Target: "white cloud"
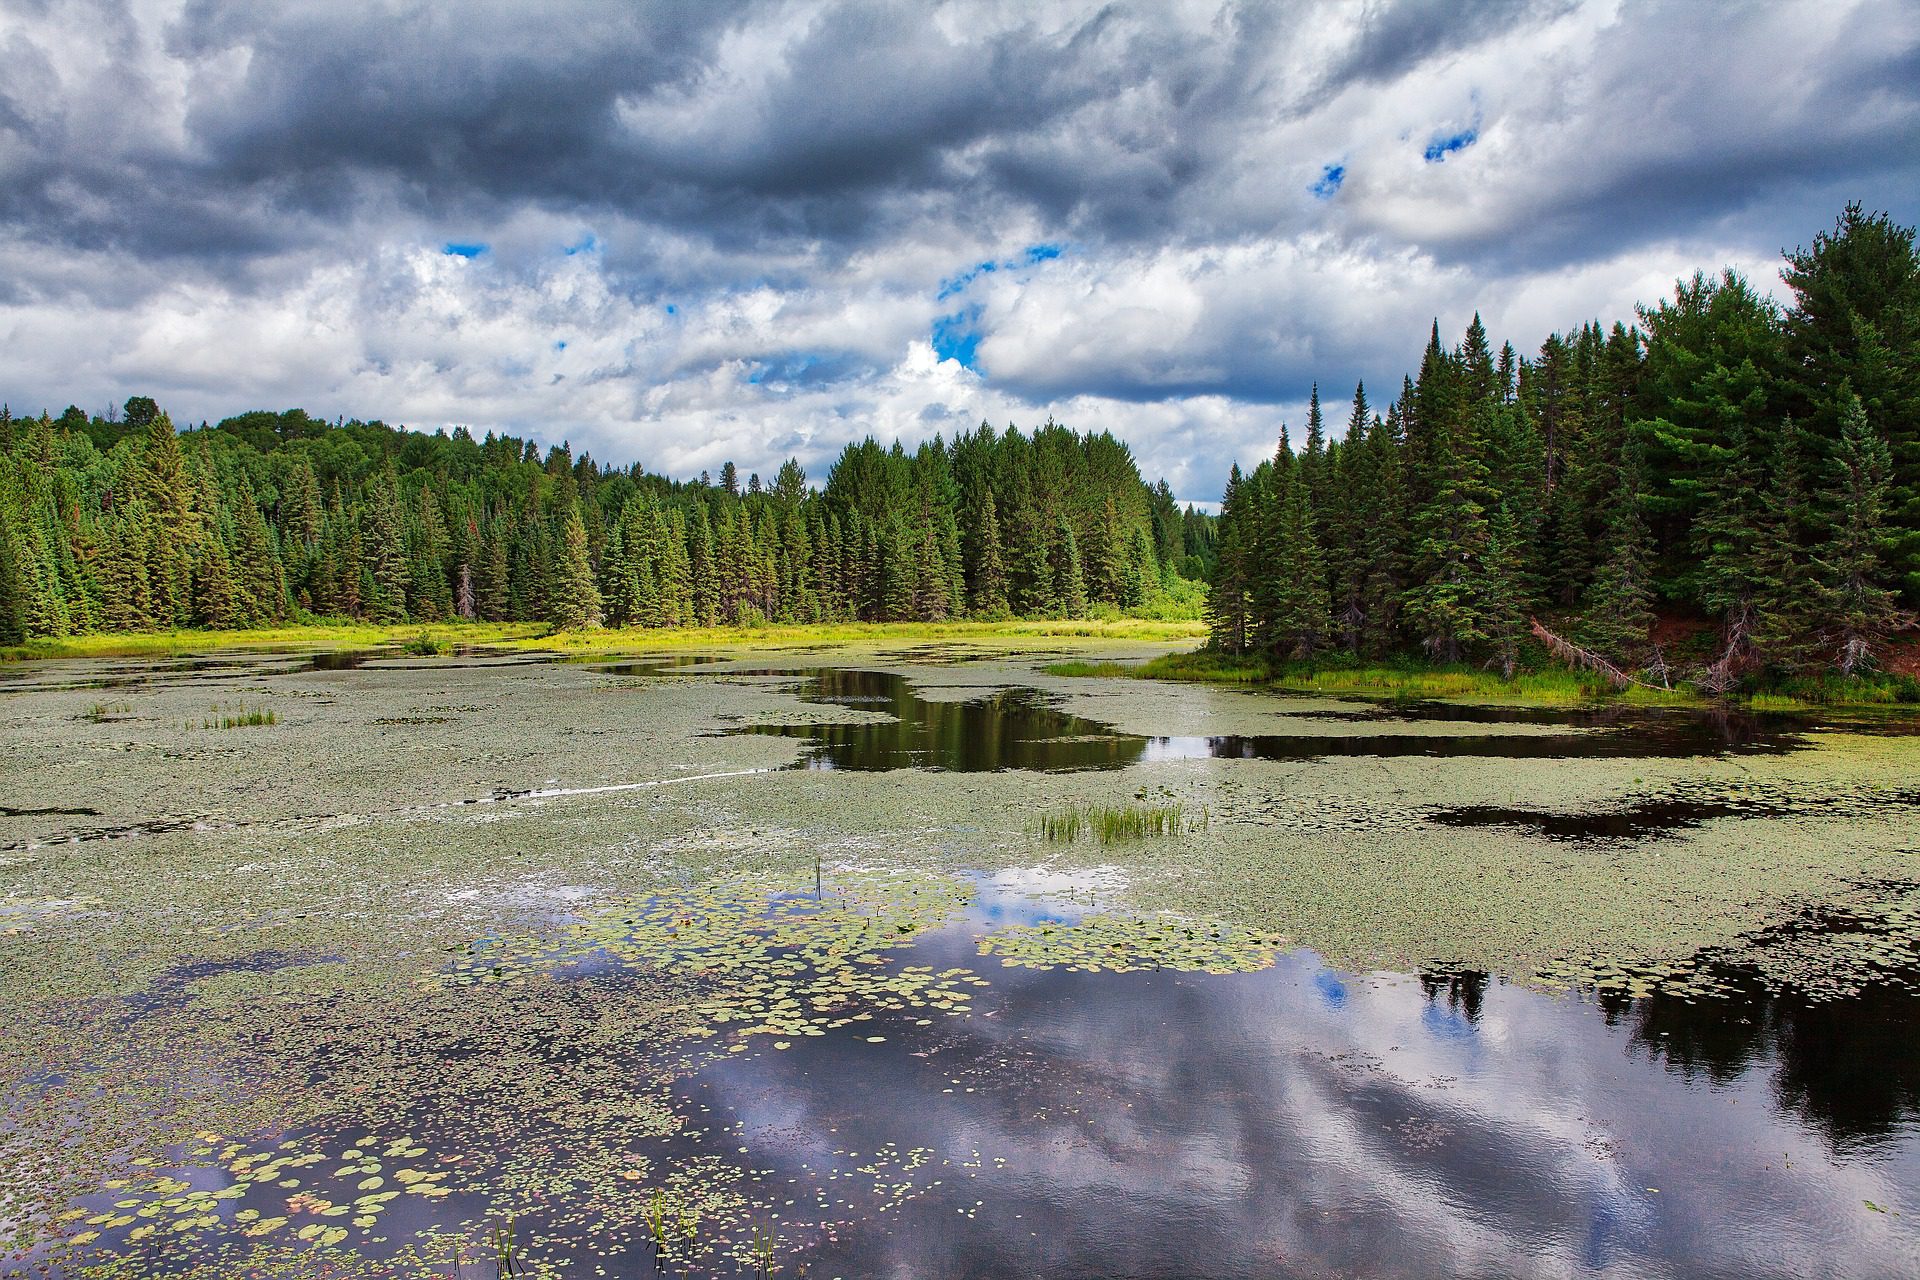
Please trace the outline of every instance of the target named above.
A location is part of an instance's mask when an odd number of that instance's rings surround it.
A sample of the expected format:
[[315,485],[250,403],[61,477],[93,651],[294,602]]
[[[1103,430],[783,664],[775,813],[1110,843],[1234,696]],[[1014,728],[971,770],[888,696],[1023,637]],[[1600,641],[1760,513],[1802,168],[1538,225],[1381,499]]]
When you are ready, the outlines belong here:
[[[0,396],[20,408],[99,407],[145,392],[193,421],[262,406],[512,431],[685,475],[729,458],[763,474],[796,452],[816,474],[848,438],[916,439],[986,419],[1113,429],[1185,499],[1214,498],[1229,464],[1264,457],[1317,378],[1337,424],[1356,378],[1384,408],[1436,318],[1452,341],[1475,309],[1525,353],[1553,328],[1625,318],[1690,270],[1731,263],[1775,287],[1779,246],[1807,241],[1851,194],[1913,220],[1920,94],[1903,74],[1920,50],[1920,11],[1891,0],[1809,1],[1720,12],[1651,0],[1525,3],[1443,15],[1421,4],[1110,9],[1091,3],[897,8],[797,2],[728,18],[592,19],[579,33],[483,13],[457,32],[406,24],[381,54],[353,14],[55,0],[0,19]],[[935,322],[959,311],[979,334],[977,372],[933,357]],[[1435,165],[1421,156],[1431,138],[1472,128],[1475,140]],[[983,262],[1002,264],[943,301],[939,288]],[[428,50],[444,74],[392,80]],[[1334,163],[1346,176],[1331,200],[1309,190]],[[1062,258],[1021,266],[1027,246],[1064,244]],[[489,244],[473,261],[438,252],[451,241]],[[329,69],[345,59],[361,69],[350,96]]]

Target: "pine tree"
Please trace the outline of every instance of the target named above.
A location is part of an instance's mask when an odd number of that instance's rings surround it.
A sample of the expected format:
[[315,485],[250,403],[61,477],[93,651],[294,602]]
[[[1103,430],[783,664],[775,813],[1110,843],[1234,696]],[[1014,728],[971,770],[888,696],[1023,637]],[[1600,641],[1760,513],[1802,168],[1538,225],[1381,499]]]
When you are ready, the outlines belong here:
[[617,524],[609,538],[606,555],[603,561],[601,590],[606,624],[612,627],[633,626],[640,612],[638,603],[639,587],[638,573],[627,554],[625,520]]
[[1082,561],[1071,525],[1062,518],[1057,525],[1053,548],[1054,594],[1061,612],[1067,618],[1079,618],[1086,616],[1088,608],[1088,599]]
[[1754,650],[1769,669],[1782,674],[1799,674],[1817,661],[1814,627],[1815,585],[1814,568],[1807,550],[1811,511],[1803,464],[1806,446],[1803,436],[1791,419],[1784,420],[1770,442],[1771,481],[1762,499],[1762,518],[1753,577],[1755,583],[1753,637]]
[[28,638],[28,621],[17,548],[4,510],[0,510],[0,644],[18,645]]
[[712,529],[705,503],[694,505],[687,533],[689,571],[690,625],[710,627],[719,623],[719,595],[716,575]]
[[1310,659],[1316,654],[1328,629],[1329,607],[1323,559],[1315,530],[1307,479],[1300,466],[1275,464],[1274,487],[1267,500],[1273,514],[1270,539],[1261,549],[1262,563],[1256,586],[1256,599],[1262,601],[1261,631],[1263,643],[1276,657]]
[[1645,452],[1636,448],[1630,452],[1607,524],[1606,557],[1586,591],[1581,622],[1581,636],[1592,647],[1619,664],[1635,663],[1646,649],[1653,621],[1652,554],[1651,538],[1643,510]]
[[[1403,600],[1407,618],[1436,662],[1457,662],[1488,639],[1485,591],[1488,583],[1487,561],[1491,543],[1490,504],[1493,498],[1478,431],[1462,430],[1458,422],[1442,418],[1427,422],[1427,483],[1431,496],[1418,510],[1413,523],[1412,583]],[[1475,411],[1475,421],[1491,412],[1490,402],[1482,401]]]
[[1526,631],[1524,543],[1519,524],[1504,502],[1495,510],[1489,523],[1487,556],[1482,571],[1479,610],[1492,661],[1505,680],[1513,680],[1516,670],[1519,648]]
[[476,613],[482,620],[495,622],[507,620],[509,601],[509,573],[510,563],[505,532],[505,520],[496,517],[488,522],[484,543],[485,550],[476,567]]
[[983,498],[979,524],[974,536],[979,550],[973,586],[973,612],[976,616],[992,619],[1006,617],[1010,611],[1007,574],[1002,548],[997,509],[992,492],[988,489]]
[[1887,498],[1888,570],[1909,606],[1920,606],[1920,257],[1913,228],[1896,225],[1885,213],[1867,214],[1857,202],[1848,204],[1831,232],[1816,236],[1812,247],[1789,253],[1783,277],[1796,296],[1784,326],[1797,412],[1805,419],[1828,458],[1842,441],[1849,399],[1858,396],[1868,420],[1888,445],[1890,462]]
[[245,626],[248,621],[246,607],[230,556],[222,539],[216,535],[207,538],[202,544],[201,557],[193,575],[195,612],[194,620],[198,626],[215,629],[230,629]]
[[366,616],[375,623],[390,624],[405,622],[410,575],[395,480],[390,471],[375,478],[368,491],[361,530]]
[[1218,521],[1216,554],[1207,602],[1210,646],[1232,654],[1246,653],[1253,645],[1252,574],[1256,535],[1257,504],[1237,464],[1231,468]]
[[250,483],[243,474],[237,484],[234,504],[236,577],[243,610],[251,626],[275,624],[285,618],[287,593],[282,562]]
[[166,626],[184,625],[193,613],[192,572],[199,539],[199,525],[194,515],[184,455],[170,417],[160,412],[147,423],[143,465],[137,474],[137,490],[152,523],[147,541],[152,558],[148,572],[157,619]]
[[557,630],[575,630],[599,626],[602,618],[602,601],[594,580],[593,569],[589,558],[586,529],[577,506],[569,505],[561,516],[547,595],[547,620]]
[[1858,396],[1844,399],[1839,437],[1831,459],[1832,517],[1815,564],[1819,579],[1819,605],[1835,666],[1843,675],[1852,676],[1875,665],[1878,647],[1900,619],[1894,593],[1887,584],[1890,577],[1887,558],[1896,545],[1888,531],[1887,510],[1892,464],[1891,449],[1870,424]]
[[1009,567],[1014,612],[1021,617],[1051,616],[1059,611],[1060,603],[1056,588],[1048,539],[1039,511],[1028,502],[1014,505],[1009,521]]

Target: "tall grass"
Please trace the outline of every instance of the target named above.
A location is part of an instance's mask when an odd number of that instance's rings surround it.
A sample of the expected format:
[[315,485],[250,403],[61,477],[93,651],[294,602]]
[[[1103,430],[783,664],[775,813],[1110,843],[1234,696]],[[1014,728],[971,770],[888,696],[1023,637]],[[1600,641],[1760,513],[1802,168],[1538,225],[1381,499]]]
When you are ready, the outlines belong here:
[[1348,660],[1278,663],[1256,656],[1226,654],[1205,650],[1164,655],[1120,671],[1058,671],[1054,674],[1125,674],[1143,678],[1254,685],[1303,692],[1413,698],[1466,698],[1572,704],[1605,698],[1651,704],[1698,702],[1697,696],[1688,692],[1635,689],[1621,695],[1595,676],[1556,668],[1518,673],[1510,680],[1488,670],[1464,666],[1436,666],[1412,661],[1363,664]]
[[1045,674],[1068,677],[1132,677],[1139,674],[1139,664],[1104,661],[1071,660],[1043,665],[1041,669]]
[[[562,651],[575,655],[641,653],[675,648],[929,642],[991,643],[1036,640],[1134,640],[1169,643],[1196,642],[1207,633],[1203,621],[1179,618],[1114,617],[1110,618],[885,623],[775,624],[762,627],[597,628],[557,633],[542,623],[437,622],[428,634],[445,644]],[[419,623],[386,626],[318,620],[311,625],[235,631],[189,630],[147,633],[117,633],[34,639],[20,645],[0,646],[0,661],[74,657],[147,657],[239,649],[288,649],[320,645],[355,649],[403,645],[423,634]]]
[[271,726],[279,723],[273,709],[243,709],[231,714],[217,704],[213,709],[214,714],[203,719],[199,727],[208,730],[218,729],[223,730],[247,727]]
[[1207,828],[1209,817],[1206,811],[1191,817],[1181,803],[1159,805],[1090,805],[1041,815],[1037,822],[1037,833],[1051,843],[1071,843],[1084,838],[1095,839],[1102,845],[1131,840],[1175,836]]

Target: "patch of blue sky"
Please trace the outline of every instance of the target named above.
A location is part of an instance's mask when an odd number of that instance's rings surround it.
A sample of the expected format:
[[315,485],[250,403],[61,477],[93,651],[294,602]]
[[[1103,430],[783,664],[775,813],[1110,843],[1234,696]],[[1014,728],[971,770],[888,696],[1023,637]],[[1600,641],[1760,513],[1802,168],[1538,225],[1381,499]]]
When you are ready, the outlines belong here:
[[1344,180],[1345,169],[1343,164],[1329,164],[1324,167],[1321,177],[1311,185],[1310,190],[1315,197],[1322,200],[1329,199],[1338,191]]
[[977,349],[982,336],[977,327],[979,307],[936,318],[931,333],[931,341],[936,356],[942,360],[954,360],[969,369],[975,368]]
[[980,275],[994,272],[998,267],[997,263],[989,261],[979,263],[973,267],[955,276],[942,281],[936,295],[936,301],[944,301],[962,292]]
[[675,304],[669,303],[665,305],[665,312],[669,315],[678,315],[678,310]]
[[490,248],[486,242],[447,242],[444,246],[444,251],[446,255],[473,259],[484,253]]
[[1064,246],[1056,243],[1041,242],[1028,247],[1025,253],[1025,260],[1029,265],[1041,262],[1058,258],[1064,253]]
[[1436,135],[1428,144],[1423,153],[1425,161],[1429,163],[1441,163],[1450,155],[1454,154],[1472,145],[1477,139],[1477,128],[1468,127],[1447,135]]
[[596,236],[592,233],[587,233],[581,240],[572,245],[564,247],[563,252],[568,256],[598,251],[599,243]]

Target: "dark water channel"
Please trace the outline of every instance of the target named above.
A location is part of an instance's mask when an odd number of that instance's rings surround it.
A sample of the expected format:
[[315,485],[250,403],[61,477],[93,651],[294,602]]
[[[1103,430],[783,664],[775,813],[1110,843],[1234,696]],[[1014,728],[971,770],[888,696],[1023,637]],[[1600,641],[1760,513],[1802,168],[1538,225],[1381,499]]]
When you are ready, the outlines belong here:
[[[1520,758],[1674,757],[1791,751],[1817,723],[1807,717],[1716,709],[1649,709],[1608,706],[1558,709],[1492,707],[1438,702],[1384,702],[1361,711],[1299,713],[1299,732],[1253,735],[1137,736],[1060,711],[1043,692],[1030,688],[993,689],[959,700],[923,698],[908,677],[888,672],[825,668],[802,671],[726,671],[727,676],[799,676],[797,695],[806,703],[879,713],[886,718],[852,723],[755,724],[728,731],[803,739],[811,748],[795,767],[822,770],[883,770],[909,768],[969,772],[1005,769],[1079,770],[1188,759],[1308,760],[1334,757],[1389,756]],[[1458,726],[1454,732],[1393,732],[1394,726],[1436,721]],[[661,669],[628,665],[614,670],[632,674]],[[1352,725],[1378,725],[1380,733],[1351,732]],[[1501,732],[1512,726],[1540,727],[1541,732]],[[1337,731],[1317,726],[1345,721]]]

